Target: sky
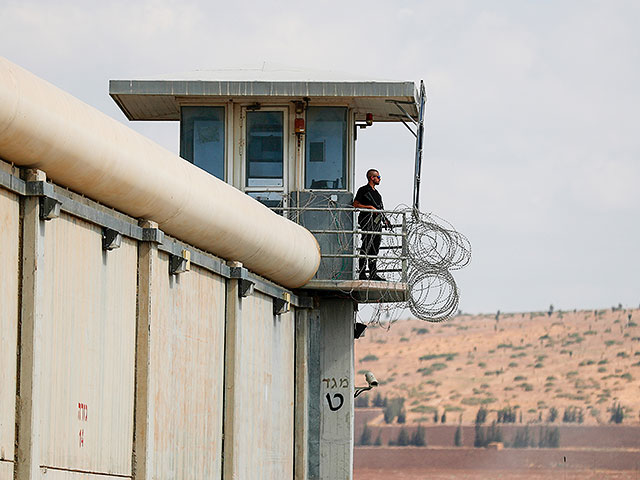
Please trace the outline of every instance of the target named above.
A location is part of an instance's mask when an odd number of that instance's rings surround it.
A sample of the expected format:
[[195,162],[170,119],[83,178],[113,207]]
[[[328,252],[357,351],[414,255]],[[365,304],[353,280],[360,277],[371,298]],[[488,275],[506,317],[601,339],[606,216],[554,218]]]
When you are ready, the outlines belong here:
[[[556,309],[634,307],[640,306],[640,135],[636,134],[640,95],[640,2],[612,0],[405,1],[231,2],[186,0],[131,1],[3,0],[0,4],[0,54],[177,153],[179,141],[177,123],[128,122],[108,95],[108,80],[140,78],[168,73],[259,64],[263,61],[398,80],[425,81],[428,94],[421,208],[447,220],[470,239],[473,251],[472,264],[455,274],[461,292],[460,309],[468,313],[545,310],[553,303]],[[356,173],[364,181],[364,172],[373,165],[383,176],[380,188],[387,208],[411,202],[414,140],[402,125],[376,125],[359,133]]]

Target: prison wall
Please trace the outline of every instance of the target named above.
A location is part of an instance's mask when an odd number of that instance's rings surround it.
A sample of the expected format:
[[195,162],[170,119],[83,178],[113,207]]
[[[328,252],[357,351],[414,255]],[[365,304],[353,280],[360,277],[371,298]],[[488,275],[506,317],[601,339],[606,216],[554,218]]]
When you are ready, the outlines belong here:
[[[295,398],[300,386],[296,381],[296,313],[312,307],[312,301],[248,271],[242,264],[222,259],[165,234],[154,222],[138,220],[51,183],[42,171],[17,168],[0,160],[0,341],[0,480],[53,479],[160,479],[185,478],[281,479],[294,477],[294,450],[305,451],[305,444],[295,445]],[[106,249],[108,232],[120,234],[119,246]],[[174,274],[176,264],[186,268]],[[50,209],[52,200],[61,210]]]

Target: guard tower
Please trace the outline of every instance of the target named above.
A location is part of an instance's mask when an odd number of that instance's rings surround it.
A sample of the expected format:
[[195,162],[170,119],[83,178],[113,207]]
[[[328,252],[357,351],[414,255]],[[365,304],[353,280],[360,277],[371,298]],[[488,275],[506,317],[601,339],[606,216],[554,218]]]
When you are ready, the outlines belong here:
[[110,82],[110,94],[129,120],[180,121],[180,156],[307,228],[315,235],[321,247],[322,262],[317,274],[305,289],[346,292],[358,302],[403,301],[407,298],[405,223],[404,213],[386,212],[395,229],[384,233],[380,256],[381,270],[388,282],[359,281],[356,270],[359,246],[356,213],[352,207],[354,192],[364,181],[355,177],[355,149],[358,130],[379,122],[412,122],[417,125],[421,114],[421,101],[424,97],[413,82],[383,81],[353,78],[340,78],[332,74],[263,66],[257,69],[199,71],[143,80],[116,80]]
[[356,218],[358,212],[352,206],[354,192],[365,180],[355,177],[355,149],[358,130],[379,122],[403,122],[414,125],[417,139],[414,204],[417,208],[424,104],[424,88],[417,89],[415,83],[338,77],[330,74],[290,69],[265,67],[257,69],[202,71],[140,80],[111,80],[109,93],[130,121],[180,121],[180,153],[182,157],[290,219],[303,225],[315,235],[321,248],[322,262],[316,275],[299,293],[314,298],[314,307],[296,318],[296,374],[295,479],[351,479],[353,447],[353,401],[360,379],[353,378],[355,313],[358,303],[404,301],[408,297],[406,254],[406,221],[404,212],[386,212],[394,228],[385,232],[379,257],[379,270],[387,280],[382,282],[359,280],[357,273],[360,241]]

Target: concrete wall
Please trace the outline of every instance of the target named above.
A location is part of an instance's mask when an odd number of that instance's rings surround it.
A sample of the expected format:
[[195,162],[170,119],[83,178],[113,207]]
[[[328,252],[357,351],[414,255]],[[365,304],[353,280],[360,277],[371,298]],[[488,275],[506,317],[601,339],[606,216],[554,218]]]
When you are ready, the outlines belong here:
[[[50,479],[102,478],[175,479],[186,478],[277,479],[306,478],[306,437],[295,430],[305,434],[307,397],[306,367],[296,368],[296,342],[307,342],[307,315],[299,316],[299,334],[296,328],[297,296],[241,269],[256,287],[244,297],[226,262],[165,236],[151,222],[141,222],[54,186],[52,196],[62,201],[62,212],[57,218],[42,220],[42,194],[34,193],[34,185],[51,188],[40,171],[19,172],[0,161],[0,332],[0,480]],[[171,255],[186,248],[199,257],[185,273],[170,274]],[[121,245],[113,250],[103,250],[103,228],[116,223],[124,232]],[[305,363],[306,349],[298,350],[298,361]],[[292,301],[278,314],[283,299]]]
[[[13,478],[13,470],[15,431],[15,409],[17,354],[18,302],[19,262],[19,199],[17,195],[0,188],[0,266],[0,295],[2,295],[0,302],[0,480],[8,480]],[[0,172],[12,172],[4,164],[0,163]]]
[[[227,262],[162,234],[153,223],[132,218],[45,182],[43,171],[19,172],[0,161],[0,364],[0,480],[131,478],[142,480],[163,479],[351,479],[353,437],[353,301],[318,297],[315,309],[310,301],[246,271],[237,262]],[[117,228],[123,235],[119,248],[103,250],[104,227]],[[44,197],[63,202],[60,216],[47,220],[41,219]],[[190,251],[190,270],[171,275],[170,262]]]

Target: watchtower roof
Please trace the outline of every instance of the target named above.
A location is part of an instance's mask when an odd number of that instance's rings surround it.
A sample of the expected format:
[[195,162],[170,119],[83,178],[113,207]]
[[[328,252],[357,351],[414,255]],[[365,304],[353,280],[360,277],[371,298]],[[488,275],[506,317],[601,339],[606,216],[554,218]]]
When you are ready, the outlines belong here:
[[402,113],[394,103],[399,102],[410,115],[417,118],[418,114],[417,103],[418,93],[414,82],[372,79],[357,75],[263,64],[259,67],[231,69],[200,70],[132,80],[110,80],[109,94],[130,120],[180,120],[180,105],[202,105],[224,101],[266,101],[275,99],[289,101],[306,99],[318,103],[345,103],[356,110],[356,118],[362,121],[367,113],[372,113],[375,121],[399,121],[397,114]]

